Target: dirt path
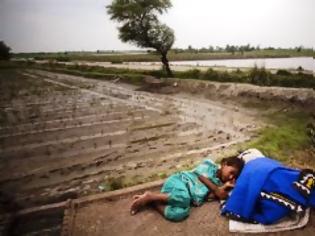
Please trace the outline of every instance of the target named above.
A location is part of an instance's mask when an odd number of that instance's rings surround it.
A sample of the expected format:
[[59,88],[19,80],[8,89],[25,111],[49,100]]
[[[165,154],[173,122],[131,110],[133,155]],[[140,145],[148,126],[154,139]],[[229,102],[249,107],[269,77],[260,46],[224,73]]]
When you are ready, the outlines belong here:
[[[111,192],[98,194],[77,199],[39,207],[32,208],[17,212],[13,222],[11,216],[6,218],[0,217],[0,235],[12,235],[4,232],[10,232],[14,235],[60,235],[64,236],[81,235],[113,235],[118,236],[123,235],[138,235],[142,236],[151,235],[219,235],[247,235],[240,233],[230,233],[228,219],[219,215],[220,210],[219,203],[215,201],[205,204],[200,207],[193,207],[188,218],[182,222],[174,223],[166,220],[158,213],[150,207],[141,210],[138,214],[131,216],[129,210],[133,195],[141,193],[147,190],[154,191],[159,191],[163,181],[157,181]],[[291,231],[287,231],[275,233],[257,234],[272,236],[276,235],[281,236],[313,235],[315,224],[314,209],[308,223],[304,228]]]
[[[238,233],[229,233],[228,219],[219,215],[220,209],[218,202],[207,203],[200,207],[192,209],[189,217],[185,221],[178,223],[169,222],[162,217],[157,212],[150,208],[145,209],[132,217],[129,212],[130,198],[123,198],[116,201],[104,201],[100,203],[90,204],[76,210],[73,224],[72,235],[82,236],[85,235],[115,235],[119,236],[130,235],[137,235],[141,236],[154,235],[170,235],[174,236],[181,235],[216,235],[220,236],[227,235],[245,235]],[[313,235],[315,223],[314,210],[311,219],[306,228],[292,231],[274,233],[262,234],[261,235],[295,236],[298,235]]]

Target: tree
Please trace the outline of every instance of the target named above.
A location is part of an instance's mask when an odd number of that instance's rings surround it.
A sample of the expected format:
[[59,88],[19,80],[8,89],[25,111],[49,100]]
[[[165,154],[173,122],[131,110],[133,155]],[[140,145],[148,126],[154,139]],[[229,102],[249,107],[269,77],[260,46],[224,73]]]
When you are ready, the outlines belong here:
[[216,47],[215,51],[220,52],[224,50],[224,49],[219,46],[216,46]]
[[3,41],[0,41],[0,60],[9,60],[10,58],[10,52],[11,48],[6,45]]
[[236,46],[227,44],[225,50],[226,52],[230,52],[234,55],[237,50],[237,47]]
[[303,48],[302,46],[298,46],[300,47],[296,47],[296,51],[299,52],[301,52]]
[[166,25],[159,22],[157,15],[167,11],[167,9],[172,6],[170,0],[113,0],[112,4],[107,7],[107,11],[113,21],[114,20],[122,24],[119,27],[119,38],[124,42],[130,42],[142,48],[154,48],[161,56],[161,60],[168,76],[172,76],[167,55],[173,44],[175,39],[173,30]]
[[228,52],[229,52],[230,48],[230,45],[228,43],[225,48],[225,51]]

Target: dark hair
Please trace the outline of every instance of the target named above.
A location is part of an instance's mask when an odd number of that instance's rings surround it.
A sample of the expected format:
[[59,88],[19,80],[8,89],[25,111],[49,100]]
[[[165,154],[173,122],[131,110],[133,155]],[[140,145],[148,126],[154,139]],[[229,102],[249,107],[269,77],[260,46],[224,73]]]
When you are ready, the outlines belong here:
[[245,163],[243,159],[239,158],[236,156],[232,156],[230,157],[224,158],[221,160],[221,164],[225,164],[229,166],[232,166],[238,169],[238,174],[240,174],[243,168]]

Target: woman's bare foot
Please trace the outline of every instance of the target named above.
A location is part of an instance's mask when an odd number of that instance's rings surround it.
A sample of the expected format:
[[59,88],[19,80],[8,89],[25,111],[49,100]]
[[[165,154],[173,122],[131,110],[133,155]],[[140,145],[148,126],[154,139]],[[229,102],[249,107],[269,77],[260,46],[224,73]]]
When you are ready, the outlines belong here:
[[132,203],[130,210],[131,215],[135,215],[139,210],[142,207],[146,205],[151,201],[151,197],[152,193],[148,191],[141,195],[136,195],[133,197],[134,201]]

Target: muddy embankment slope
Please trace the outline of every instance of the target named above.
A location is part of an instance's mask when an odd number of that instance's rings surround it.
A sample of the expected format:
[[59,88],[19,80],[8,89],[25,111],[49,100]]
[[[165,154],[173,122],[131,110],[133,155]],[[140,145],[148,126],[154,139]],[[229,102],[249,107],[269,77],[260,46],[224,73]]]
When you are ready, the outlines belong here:
[[186,92],[197,95],[202,95],[207,98],[213,100],[223,100],[237,101],[237,99],[242,102],[252,101],[257,102],[265,102],[265,101],[285,103],[289,105],[297,105],[303,108],[315,108],[315,88],[292,88],[276,87],[258,86],[249,84],[237,83],[226,83],[203,81],[199,80],[185,79],[175,79],[171,78],[167,79],[168,83],[174,87],[173,90],[169,89],[170,93],[172,92]]

